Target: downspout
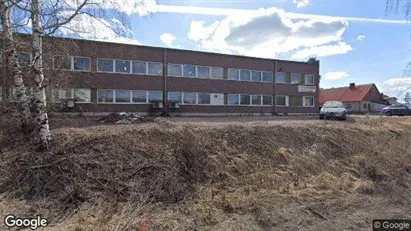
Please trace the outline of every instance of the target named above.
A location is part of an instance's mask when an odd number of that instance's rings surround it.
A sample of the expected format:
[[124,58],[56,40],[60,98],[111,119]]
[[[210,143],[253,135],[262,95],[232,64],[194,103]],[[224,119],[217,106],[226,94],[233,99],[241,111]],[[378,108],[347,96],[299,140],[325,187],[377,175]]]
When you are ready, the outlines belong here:
[[167,55],[167,50],[165,47],[163,50],[163,114],[166,115],[167,115],[168,100],[167,91]]
[[275,112],[272,114],[277,115],[276,110],[276,80],[277,64],[277,60],[275,60],[274,65],[273,83],[273,110],[274,108],[273,112]]

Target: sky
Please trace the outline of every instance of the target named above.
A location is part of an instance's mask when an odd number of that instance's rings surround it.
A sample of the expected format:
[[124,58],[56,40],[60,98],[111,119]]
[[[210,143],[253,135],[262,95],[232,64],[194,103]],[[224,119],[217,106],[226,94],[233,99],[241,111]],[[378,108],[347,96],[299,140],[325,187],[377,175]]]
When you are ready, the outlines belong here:
[[[310,57],[315,57],[320,60],[321,88],[348,86],[352,82],[359,84],[376,83],[381,93],[400,98],[404,89],[411,86],[411,76],[404,75],[404,71],[411,58],[411,24],[407,23],[402,12],[386,14],[386,0],[217,0],[119,0],[119,5],[106,7],[122,13],[125,17],[100,20],[89,19],[87,15],[83,15],[73,22],[73,26],[81,26],[86,33],[77,33],[78,36],[88,39],[94,39],[154,46],[204,51],[267,58],[272,58],[301,61],[306,61]],[[95,25],[102,22],[119,30],[121,34],[117,34],[103,26]],[[68,31],[61,31],[67,35],[71,33]],[[90,35],[91,27],[95,28]]]

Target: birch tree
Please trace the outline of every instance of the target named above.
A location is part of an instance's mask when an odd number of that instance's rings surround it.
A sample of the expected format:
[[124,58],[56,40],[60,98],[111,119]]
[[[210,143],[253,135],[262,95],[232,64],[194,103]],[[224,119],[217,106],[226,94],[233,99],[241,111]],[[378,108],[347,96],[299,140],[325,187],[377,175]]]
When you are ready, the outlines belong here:
[[24,84],[21,68],[18,61],[16,49],[16,41],[14,40],[12,23],[11,19],[11,15],[13,4],[8,0],[0,0],[0,17],[2,32],[2,38],[4,42],[4,51],[5,51],[3,56],[6,60],[6,67],[7,73],[13,78],[14,86],[16,90],[16,97],[19,103],[18,110],[20,114],[21,120],[21,125],[23,132],[28,133],[30,130],[30,121],[31,117],[28,98],[26,92],[26,88]]

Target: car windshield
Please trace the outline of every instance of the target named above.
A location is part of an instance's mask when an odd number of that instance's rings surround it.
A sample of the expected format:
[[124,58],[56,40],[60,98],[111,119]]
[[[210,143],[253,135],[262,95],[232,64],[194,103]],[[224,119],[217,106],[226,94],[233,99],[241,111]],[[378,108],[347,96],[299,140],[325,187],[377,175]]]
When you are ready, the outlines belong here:
[[326,108],[343,108],[344,106],[342,102],[334,101],[329,101],[331,102],[326,102],[323,107]]

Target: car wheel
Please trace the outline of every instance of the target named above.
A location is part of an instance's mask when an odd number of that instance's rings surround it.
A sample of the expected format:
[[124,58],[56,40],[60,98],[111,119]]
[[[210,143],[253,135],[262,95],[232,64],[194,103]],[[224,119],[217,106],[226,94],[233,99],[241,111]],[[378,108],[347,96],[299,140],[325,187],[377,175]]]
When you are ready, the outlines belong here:
[[385,114],[387,116],[392,116],[392,112],[390,111],[386,111]]
[[319,118],[321,120],[325,119],[324,118],[324,115],[321,115],[320,113]]

